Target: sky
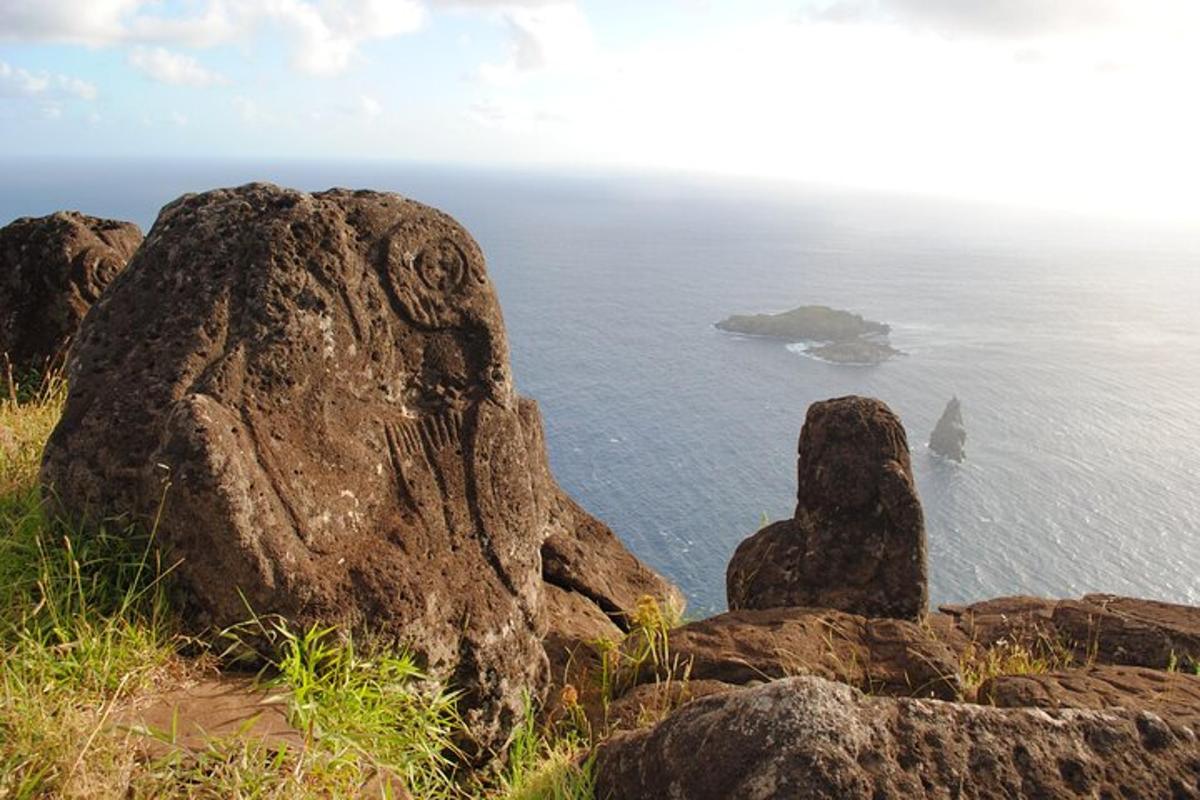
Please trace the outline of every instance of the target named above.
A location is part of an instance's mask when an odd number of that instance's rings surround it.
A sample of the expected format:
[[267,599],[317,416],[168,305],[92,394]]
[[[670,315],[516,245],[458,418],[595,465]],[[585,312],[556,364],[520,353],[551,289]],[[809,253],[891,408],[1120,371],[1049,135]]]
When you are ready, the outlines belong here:
[[396,159],[411,162],[597,170],[675,170],[980,199],[1200,222],[1200,2],[1196,0],[340,0],[0,0],[0,139],[7,157],[91,157]]

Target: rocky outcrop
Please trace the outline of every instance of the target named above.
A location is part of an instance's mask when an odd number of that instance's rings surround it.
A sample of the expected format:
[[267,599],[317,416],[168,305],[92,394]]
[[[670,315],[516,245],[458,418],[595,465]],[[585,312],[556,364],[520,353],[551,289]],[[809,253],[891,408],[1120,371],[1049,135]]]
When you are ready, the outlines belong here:
[[771,524],[740,544],[727,569],[727,598],[730,609],[800,606],[831,608],[870,617],[919,618],[926,612],[928,599],[925,532],[923,514],[914,484],[906,435],[898,417],[879,400],[852,396],[815,403],[809,408],[799,444],[797,509],[794,518]]
[[929,440],[929,447],[931,451],[946,458],[962,462],[965,458],[965,444],[967,436],[961,410],[961,404],[956,395],[948,403],[934,429]]
[[629,615],[642,597],[651,596],[659,603],[671,606],[679,613],[684,609],[685,601],[679,589],[649,568],[628,551],[608,526],[588,514],[566,495],[559,493],[552,509],[552,529],[542,548],[544,576],[547,582],[582,596],[607,615],[620,628],[629,629]]
[[892,798],[1103,797],[1186,798],[1200,796],[1200,744],[1193,728],[1148,712],[1119,709],[1106,711],[1005,709],[938,701],[872,697],[846,686],[811,677],[799,677],[692,701],[650,730],[619,735],[599,748],[596,761],[597,797],[607,800],[656,800],[669,797],[691,800],[747,800]]
[[133,223],[97,218],[74,212],[59,212],[42,218],[21,218],[0,229],[0,353],[6,354],[18,379],[32,371],[45,371],[59,368],[85,314],[127,263],[142,241],[142,233]]
[[958,627],[967,638],[984,646],[1003,641],[1019,644],[1029,650],[1045,643],[1068,649],[1079,662],[1167,669],[1173,665],[1188,669],[1200,666],[1200,608],[1152,600],[1091,593],[1078,600],[1023,597],[999,598],[965,606],[942,606],[941,610],[955,620]]
[[997,676],[986,681],[978,688],[979,701],[1002,707],[1074,708],[1103,710],[1117,708],[1145,711],[1187,724],[1200,733],[1200,676],[1181,672],[1137,667],[1096,665],[1079,669],[1047,673]]
[[[69,363],[70,392],[64,414],[45,451],[42,480],[70,516],[96,520],[125,513],[157,528],[158,540],[180,564],[174,573],[186,619],[196,628],[223,628],[255,614],[281,616],[297,629],[320,623],[413,649],[432,674],[449,680],[464,693],[460,704],[480,755],[501,748],[525,704],[548,680],[542,638],[547,630],[541,551],[552,532],[562,541],[605,539],[577,506],[570,527],[552,520],[564,500],[548,470],[537,408],[514,393],[502,316],[477,243],[449,216],[396,195],[344,190],[308,194],[257,184],[183,197],[164,208],[140,252],[85,320]],[[564,587],[611,613],[637,581],[655,585],[608,532],[605,552],[615,565],[596,586],[579,579]]]
[[[775,608],[734,611],[684,625],[669,633],[670,652],[693,680],[711,680],[742,685],[799,675],[814,675],[849,684],[873,693],[953,699],[959,695],[958,656],[965,645],[965,639],[907,621],[891,619],[873,619],[826,609],[798,608]],[[656,677],[651,669],[642,676],[645,681]]]

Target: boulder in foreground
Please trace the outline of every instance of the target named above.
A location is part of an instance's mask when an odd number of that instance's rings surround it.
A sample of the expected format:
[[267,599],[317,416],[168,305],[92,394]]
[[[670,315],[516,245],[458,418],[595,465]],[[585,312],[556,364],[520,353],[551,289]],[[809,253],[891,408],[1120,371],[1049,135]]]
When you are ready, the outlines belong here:
[[0,353],[6,354],[18,379],[31,371],[46,371],[60,368],[83,317],[127,263],[142,241],[142,233],[134,223],[92,217],[76,212],[58,212],[41,218],[21,218],[0,229]]
[[740,543],[727,568],[727,599],[731,610],[795,606],[830,608],[865,616],[916,619],[925,614],[928,602],[926,544],[923,514],[914,483],[906,434],[898,417],[881,401],[854,395],[811,404],[799,441],[797,509],[793,518],[772,524]]
[[629,800],[684,798],[688,800],[870,800],[874,798],[1094,798],[1098,797],[1193,798],[1200,796],[1200,743],[1191,728],[1145,711],[1114,711],[1005,709],[939,701],[872,697],[846,686],[811,677],[798,677],[691,701],[652,730],[620,735],[598,748],[596,797]]
[[411,648],[431,672],[465,693],[460,704],[481,756],[501,748],[531,693],[536,696],[547,678],[541,547],[552,530],[569,539],[576,532],[551,525],[551,512],[562,500],[546,463],[537,407],[514,392],[501,312],[478,245],[460,225],[441,212],[392,194],[337,189],[315,195],[258,184],[182,197],[166,207],[121,279],[87,317],[71,355],[66,410],[45,451],[42,479],[70,516],[94,520],[128,514],[146,526],[158,518],[158,539],[180,563],[176,574],[185,615],[195,628],[223,628],[255,614],[281,616],[296,628],[331,624],[369,639]]

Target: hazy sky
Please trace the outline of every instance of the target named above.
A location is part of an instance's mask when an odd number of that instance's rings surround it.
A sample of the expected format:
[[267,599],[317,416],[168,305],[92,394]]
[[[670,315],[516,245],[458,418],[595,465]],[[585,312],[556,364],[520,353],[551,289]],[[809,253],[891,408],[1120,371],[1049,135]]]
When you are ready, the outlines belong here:
[[9,154],[366,157],[445,162],[670,168],[970,196],[1200,219],[1200,0],[595,0],[0,0],[0,136]]

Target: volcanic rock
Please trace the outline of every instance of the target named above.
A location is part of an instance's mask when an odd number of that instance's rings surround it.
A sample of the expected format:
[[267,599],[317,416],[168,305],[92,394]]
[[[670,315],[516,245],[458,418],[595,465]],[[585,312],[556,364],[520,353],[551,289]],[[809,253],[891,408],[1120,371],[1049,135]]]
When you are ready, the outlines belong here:
[[[547,679],[541,548],[552,531],[568,542],[590,518],[576,506],[571,530],[550,520],[562,497],[549,472],[536,404],[518,398],[513,388],[502,316],[477,243],[450,216],[396,195],[339,189],[310,195],[262,183],[183,197],[164,208],[140,252],[84,322],[69,362],[69,393],[63,418],[46,447],[41,479],[69,516],[95,520],[122,515],[157,529],[157,539],[180,564],[174,574],[186,618],[194,628],[221,629],[255,615],[279,615],[297,630],[319,623],[411,649],[431,673],[464,692],[460,705],[480,756],[499,750],[524,709],[526,693],[539,694]],[[619,582],[615,569],[600,586],[573,581],[596,601]],[[633,563],[613,536],[607,551]]]
[[551,531],[542,548],[544,576],[547,582],[582,595],[611,618],[620,628],[628,630],[629,615],[636,607],[640,599],[647,596],[677,612],[683,612],[685,601],[679,589],[646,566],[624,547],[611,529],[590,515],[561,491],[553,502],[551,513]]
[[978,695],[981,701],[1003,707],[1079,708],[1098,709],[1123,708],[1151,712],[1162,717],[1185,723],[1200,731],[1200,675],[1139,667],[1094,665],[1075,670],[1036,674],[1004,675],[990,678],[979,687]]
[[33,371],[49,371],[59,368],[85,314],[127,263],[142,241],[142,234],[134,223],[91,217],[77,212],[59,212],[41,218],[21,218],[0,229],[0,353],[6,353],[18,379]]
[[956,620],[956,625],[968,639],[986,647],[998,642],[1007,642],[1032,650],[1048,645],[1053,649],[1066,649],[1080,662],[1168,669],[1172,664],[1189,670],[1200,666],[1200,608],[1152,600],[1091,593],[1078,600],[1019,597],[998,598],[965,606],[942,606],[941,611]]
[[[813,675],[845,683],[873,693],[953,699],[961,693],[958,677],[958,655],[966,641],[953,631],[948,635],[908,621],[891,619],[872,619],[833,610],[808,608],[772,608],[768,609],[732,611],[682,626],[669,633],[669,653],[685,667],[690,678],[742,685],[797,675]],[[642,678],[653,679],[652,672]]]
[[921,506],[914,484],[906,435],[899,419],[883,402],[852,396],[815,403],[809,408],[799,441],[797,510],[793,519],[772,523],[740,544],[727,569],[727,598],[730,609],[806,606],[836,609],[865,616],[916,619],[925,614],[928,600],[925,531]]
[[651,730],[619,735],[598,748],[596,797],[629,800],[684,798],[688,800],[869,800],[873,798],[994,798],[1197,797],[1200,792],[1200,744],[1192,728],[1146,711],[1009,709],[927,700],[870,697],[848,686],[813,677],[797,677],[691,701]]
[[946,458],[960,462],[965,459],[965,444],[967,436],[963,420],[960,401],[955,395],[948,403],[943,413],[932,432],[929,442],[929,448],[934,452]]

